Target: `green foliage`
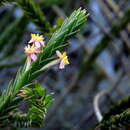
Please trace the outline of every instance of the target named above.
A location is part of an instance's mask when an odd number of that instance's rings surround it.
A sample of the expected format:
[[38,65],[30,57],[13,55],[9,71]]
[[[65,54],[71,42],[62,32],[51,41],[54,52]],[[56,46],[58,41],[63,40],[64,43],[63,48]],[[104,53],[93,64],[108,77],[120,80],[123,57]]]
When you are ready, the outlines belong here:
[[[24,35],[24,33],[28,24],[28,21],[26,19],[22,18],[20,20],[13,21],[15,22],[10,25],[10,30],[7,26],[6,30],[2,33],[2,36],[4,37],[0,38],[1,42],[0,43],[1,44],[0,48],[2,48],[2,52],[3,54],[0,59],[0,61],[4,60],[4,61],[9,57],[14,56],[12,55],[16,52],[17,48],[21,42]],[[8,40],[7,36],[11,36],[10,40],[9,38]],[[1,66],[0,64],[0,68],[1,68],[5,67],[3,65]],[[4,39],[6,39],[5,42],[6,40],[6,44],[4,43]],[[11,27],[12,28],[14,28],[12,33]],[[16,21],[17,24],[15,24]],[[17,22],[18,21],[18,24]]]
[[46,89],[41,87],[41,85],[37,83],[36,83],[34,87],[31,86],[23,88],[21,93],[26,95],[27,96],[23,99],[28,103],[29,103],[29,108],[27,112],[25,113],[21,112],[17,109],[13,110],[10,114],[10,116],[9,118],[12,124],[14,124],[14,126],[21,127],[40,127],[44,125],[44,121],[47,111],[48,107],[53,103],[53,94],[48,94],[46,93]]
[[14,13],[14,7],[13,9],[9,9],[5,14],[4,17],[1,18],[0,25],[1,25],[0,28],[0,32],[4,32],[2,31],[7,27],[8,23],[9,25],[11,21],[12,23],[12,16],[13,18],[12,14]]
[[[36,95],[33,93],[35,95],[31,97],[26,100],[31,103],[31,108],[29,109],[29,113],[27,113],[29,119],[23,117],[26,117],[23,115],[18,117],[19,113],[19,112],[15,115],[18,119],[18,124],[23,124],[23,122],[20,123],[19,120],[23,119],[23,121],[28,121],[25,123],[30,123],[30,119],[31,119],[33,123],[32,122],[31,126],[39,126],[39,127],[44,124],[41,124],[45,113],[45,108],[47,108],[52,102],[51,103],[52,96],[50,95],[45,96],[45,100],[42,96],[41,99],[39,96],[43,94],[42,88],[37,86],[37,88],[32,89],[32,91],[28,87],[33,84],[33,80],[37,78],[44,70],[43,68],[46,66],[55,59],[54,55],[55,55],[56,50],[63,50],[68,44],[67,45],[68,40],[78,32],[81,27],[86,21],[88,15],[87,15],[85,10],[77,9],[79,10],[74,11],[70,17],[66,19],[62,25],[52,36],[43,50],[43,54],[39,54],[37,61],[35,62],[30,66],[28,66],[28,62],[26,62],[24,67],[18,71],[17,75],[15,79],[15,80],[10,83],[8,88],[2,94],[0,98],[0,103],[1,101],[0,108],[0,121],[4,122],[8,122],[12,121],[10,118],[10,113],[17,109],[18,105],[21,100],[21,98],[17,97],[19,90],[23,89],[27,91],[26,94],[29,95],[33,94],[31,93],[36,91]],[[15,122],[15,117],[12,117],[14,120]],[[36,100],[40,98],[40,101]],[[38,97],[33,98],[37,95]]]
[[9,37],[11,37],[18,32],[18,31],[23,29],[27,24],[26,25],[27,22],[25,18],[26,17],[21,17],[23,18],[17,19],[7,27],[3,33],[1,34],[0,39],[0,50],[2,50],[7,44],[7,42],[8,44],[10,40]]
[[48,7],[49,7],[55,4],[57,5],[62,4],[66,1],[64,0],[45,0],[41,2],[42,5]]
[[101,123],[100,124],[97,128],[97,129],[102,130],[110,130],[115,129],[116,130],[120,128],[123,128],[128,129],[128,128],[130,125],[130,110],[129,109],[125,111],[120,114],[114,115],[116,116],[112,116],[106,121],[104,121]]
[[57,30],[61,27],[64,21],[64,19],[60,17],[58,17],[56,23],[56,25],[51,28],[50,31],[50,36]]
[[39,28],[43,33],[48,32],[49,32],[50,26],[48,22],[47,21],[46,17],[45,17],[43,12],[41,10],[38,4],[33,0],[20,0],[16,1],[20,7],[24,10],[26,16],[27,15],[31,20],[32,18],[32,20]]
[[118,103],[113,106],[109,111],[110,112],[107,112],[104,116],[103,120],[107,120],[108,119],[113,115],[119,114],[126,110],[126,109],[130,108],[130,96],[129,96],[125,98]]
[[100,121],[102,122],[98,124],[96,128],[103,130],[106,129],[111,129],[124,128],[128,126],[129,126],[130,122],[130,109],[129,111],[130,105],[130,96],[127,97],[123,99],[118,103],[116,104],[106,113],[105,114],[102,121]]
[[14,2],[14,0],[0,0],[0,6],[1,6],[7,3],[8,2]]
[[69,44],[67,43],[69,39],[70,38],[76,34],[78,31],[79,33],[79,28],[84,24],[88,15],[86,15],[86,11],[84,10],[79,9],[79,10],[73,12],[71,16],[65,20],[63,24],[60,29],[53,34],[46,47],[43,51],[44,53],[40,55],[39,61],[33,64],[32,67],[31,71],[34,73],[36,74],[32,75],[31,79],[35,78],[35,76],[39,75],[39,72],[37,73],[35,73],[37,70],[40,70],[41,67],[45,65],[51,61],[52,61],[51,57],[55,54],[56,50],[62,50]]
[[[53,98],[52,94],[46,94],[46,89],[42,88],[40,87],[42,86],[36,87],[36,86],[33,88],[29,88],[23,89],[24,93],[26,93],[26,96],[25,101],[29,103],[30,105],[30,106],[27,112],[26,113],[24,112],[19,111],[18,108],[14,109],[13,110],[9,115],[8,118],[11,124],[12,123],[14,126],[19,127],[38,127],[43,126],[44,121],[45,117],[45,115],[47,112],[48,107],[51,103],[52,105],[52,96]],[[5,124],[6,126],[7,121],[3,121],[3,128],[4,126]],[[39,93],[39,92],[43,94],[41,96]]]
[[22,27],[22,32],[21,29],[18,27],[16,32],[14,33],[18,33],[14,35],[10,40],[7,46],[5,46],[5,49],[3,51],[3,55],[1,59],[0,57],[0,60],[4,60],[9,57],[13,56],[13,54],[17,51],[18,47],[20,44],[23,38],[26,27],[26,25],[25,23],[23,29]]
[[26,17],[23,17],[19,18],[12,22],[11,23],[9,26],[7,26],[3,32],[0,37],[0,46],[1,54],[2,54],[0,58],[1,63],[2,62],[2,61],[6,61],[6,58],[7,60],[7,63],[9,64],[2,63],[0,65],[0,70],[2,70],[4,68],[10,67],[17,66],[22,64],[24,60],[19,58],[20,60],[13,63],[9,62],[8,63],[8,59],[7,59],[9,56],[11,57],[16,52],[14,51],[18,48],[17,47],[21,41],[22,39],[23,33],[24,35],[24,30],[25,30],[28,23],[28,21],[24,18]]
[[90,1],[91,0],[83,0],[88,4]]

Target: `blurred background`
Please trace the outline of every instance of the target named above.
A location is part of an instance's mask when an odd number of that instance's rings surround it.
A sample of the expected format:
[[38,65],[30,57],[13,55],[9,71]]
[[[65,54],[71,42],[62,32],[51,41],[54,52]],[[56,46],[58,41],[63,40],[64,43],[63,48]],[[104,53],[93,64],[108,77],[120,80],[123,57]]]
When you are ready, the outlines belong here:
[[[78,35],[70,40],[70,45],[67,50],[71,64],[67,66],[64,70],[59,70],[57,65],[47,72],[40,76],[37,80],[41,83],[43,87],[47,88],[49,92],[54,92],[54,105],[50,108],[46,118],[45,127],[37,130],[87,130],[93,127],[100,119],[100,115],[97,115],[97,107],[102,115],[109,110],[111,106],[124,97],[130,94],[130,31],[130,0],[36,0],[40,5],[48,20],[54,27],[56,23],[60,23],[76,9],[80,7],[85,8],[90,15],[86,24]],[[1,93],[7,87],[10,80],[14,78],[18,69],[25,62],[24,47],[30,38],[30,33],[41,33],[32,22],[21,18],[24,14],[21,8],[20,8],[14,3],[6,3],[5,6],[0,6],[0,89]]]

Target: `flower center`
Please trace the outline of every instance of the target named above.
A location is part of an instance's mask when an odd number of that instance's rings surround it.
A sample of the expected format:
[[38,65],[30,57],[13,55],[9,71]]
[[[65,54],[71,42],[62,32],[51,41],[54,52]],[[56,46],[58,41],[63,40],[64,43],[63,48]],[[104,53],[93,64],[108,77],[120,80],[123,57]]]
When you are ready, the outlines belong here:
[[31,46],[29,45],[25,47],[25,53],[30,54],[35,53],[36,49],[35,49],[34,45]]

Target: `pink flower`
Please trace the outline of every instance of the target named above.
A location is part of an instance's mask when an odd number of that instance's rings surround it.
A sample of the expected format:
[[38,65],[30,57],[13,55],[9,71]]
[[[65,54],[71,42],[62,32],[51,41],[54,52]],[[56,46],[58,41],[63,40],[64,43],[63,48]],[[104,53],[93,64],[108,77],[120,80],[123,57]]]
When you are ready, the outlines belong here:
[[67,53],[65,52],[63,52],[63,54],[59,51],[57,49],[56,54],[60,59],[61,60],[60,63],[59,67],[60,69],[64,69],[65,67],[65,65],[70,64],[69,60],[68,59]]
[[37,55],[35,55],[43,52],[38,48],[35,47],[34,44],[31,46],[29,45],[25,47],[25,52],[27,55],[29,60],[32,61],[36,61],[37,59]]
[[31,40],[27,43],[33,43],[37,49],[38,48],[45,47],[44,37],[42,35],[36,34],[31,34]]

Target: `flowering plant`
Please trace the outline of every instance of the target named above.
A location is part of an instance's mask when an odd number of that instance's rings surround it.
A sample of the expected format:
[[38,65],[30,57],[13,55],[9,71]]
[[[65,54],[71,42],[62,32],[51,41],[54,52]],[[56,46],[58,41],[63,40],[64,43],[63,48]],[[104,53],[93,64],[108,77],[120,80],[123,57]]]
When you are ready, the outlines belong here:
[[[48,107],[52,104],[52,94],[47,94],[46,89],[42,88],[40,84],[35,82],[34,80],[41,74],[46,70],[55,65],[58,64],[60,69],[64,69],[66,64],[70,64],[68,57],[66,52],[61,53],[68,44],[68,40],[78,32],[79,32],[80,27],[85,23],[88,15],[86,14],[86,10],[79,9],[75,11],[74,11],[71,16],[64,21],[62,25],[58,30],[54,32],[49,41],[45,44],[45,41],[43,36],[38,34],[31,34],[31,38],[28,44],[25,48],[25,52],[27,56],[27,59],[23,68],[19,69],[19,70],[16,76],[15,80],[10,83],[8,88],[4,91],[0,97],[0,127],[4,127],[8,124],[12,124],[13,126],[22,127],[39,127],[43,126]],[[21,101],[25,101],[29,103],[31,105],[26,113],[24,113],[20,111],[18,106]],[[33,10],[36,6],[34,5],[32,7],[31,3],[28,3]],[[27,0],[26,1],[18,2],[18,4],[22,5],[22,2],[28,2]],[[39,16],[38,15],[39,10],[37,11],[35,15]],[[40,22],[36,22],[36,24],[41,25]],[[34,12],[36,11],[35,9]],[[40,17],[35,17],[38,18]]]

